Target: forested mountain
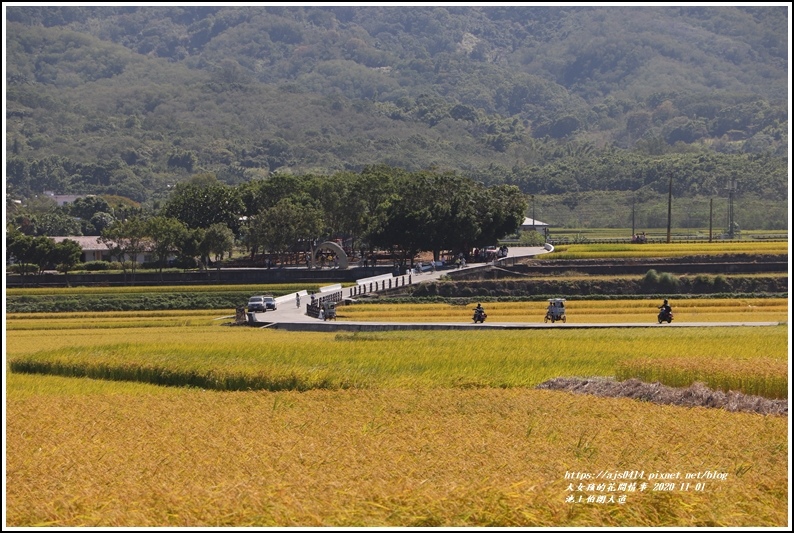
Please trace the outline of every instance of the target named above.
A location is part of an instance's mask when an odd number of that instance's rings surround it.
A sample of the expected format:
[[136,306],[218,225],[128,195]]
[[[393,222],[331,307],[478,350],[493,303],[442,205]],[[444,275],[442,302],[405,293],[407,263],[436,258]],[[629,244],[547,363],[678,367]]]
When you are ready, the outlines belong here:
[[7,196],[28,197],[42,192],[115,194],[150,203],[164,200],[173,186],[199,173],[214,173],[220,181],[234,185],[280,173],[324,175],[382,164],[409,170],[434,169],[458,172],[488,184],[515,183],[527,194],[560,195],[593,191],[665,191],[671,175],[677,196],[722,194],[733,179],[739,192],[778,202],[787,197],[789,6],[551,7],[365,7],[203,7],[69,7],[5,6]]

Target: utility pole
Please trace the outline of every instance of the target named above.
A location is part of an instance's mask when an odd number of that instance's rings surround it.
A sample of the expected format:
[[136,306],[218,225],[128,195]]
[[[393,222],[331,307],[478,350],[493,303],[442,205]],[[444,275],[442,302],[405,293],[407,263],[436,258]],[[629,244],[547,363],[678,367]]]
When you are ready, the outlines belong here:
[[671,243],[671,212],[672,190],[672,174],[670,177],[669,183],[668,206],[668,212],[667,233],[667,244]]
[[732,177],[728,188],[729,196],[728,226],[728,235],[730,239],[734,239],[734,201],[735,181]]
[[534,193],[532,196],[531,194],[532,212],[533,226],[536,230],[537,223],[536,225],[535,216],[535,210]]
[[709,221],[710,219],[709,228],[709,243],[713,242],[712,241],[713,216],[713,198],[710,198],[710,214]]
[[635,226],[635,202],[636,198],[633,194],[632,201],[632,238],[636,235]]

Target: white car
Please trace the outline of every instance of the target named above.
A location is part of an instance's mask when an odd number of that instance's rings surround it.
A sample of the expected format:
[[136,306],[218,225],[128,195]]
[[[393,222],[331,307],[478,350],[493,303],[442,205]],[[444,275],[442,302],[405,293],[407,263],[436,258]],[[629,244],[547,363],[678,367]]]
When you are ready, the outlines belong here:
[[265,311],[270,310],[276,311],[277,307],[276,302],[274,297],[270,296],[264,296],[263,299],[265,310]]
[[248,299],[248,312],[264,312],[267,310],[264,298],[263,296],[254,296]]

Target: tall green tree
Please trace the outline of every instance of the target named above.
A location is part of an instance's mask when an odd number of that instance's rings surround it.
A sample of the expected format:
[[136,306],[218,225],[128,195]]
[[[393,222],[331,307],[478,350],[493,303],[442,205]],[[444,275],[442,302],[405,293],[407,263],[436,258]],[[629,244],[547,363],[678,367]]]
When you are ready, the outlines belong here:
[[30,249],[30,261],[38,266],[39,272],[40,273],[44,270],[54,266],[55,254],[55,242],[50,238],[46,236],[38,236],[33,239],[32,246]]
[[89,219],[90,225],[94,228],[94,232],[90,233],[93,235],[101,235],[102,231],[109,226],[116,220],[114,216],[107,212],[97,212]]
[[517,232],[526,215],[528,204],[526,196],[521,193],[518,187],[510,185],[500,185],[483,190],[481,196],[482,200],[477,203],[480,231],[477,237],[470,245],[479,247],[493,245],[500,239]]
[[419,178],[425,191],[421,198],[429,214],[425,235],[427,239],[425,248],[434,252],[434,260],[438,260],[442,250],[465,251],[470,243],[474,242],[481,231],[476,205],[478,197],[483,187],[472,180],[453,173],[437,174],[422,173]]
[[103,197],[92,195],[78,198],[67,207],[70,215],[86,220],[90,220],[97,212],[109,212],[111,208],[107,201]]
[[382,224],[375,233],[372,240],[373,244],[381,248],[390,250],[398,255],[401,267],[408,263],[412,264],[413,258],[420,250],[429,249],[430,243],[427,232],[432,220],[432,207],[425,199],[426,190],[423,183],[413,175],[401,176],[396,181],[396,192],[391,197],[385,209],[385,217]]
[[204,241],[206,230],[199,228],[188,229],[183,236],[182,240],[178,246],[178,250],[179,256],[178,261],[183,264],[192,266],[197,262],[202,269],[206,270],[207,266],[203,261],[202,252],[202,242]]
[[399,199],[397,192],[397,179],[407,174],[404,170],[390,167],[386,165],[368,166],[358,175],[352,178],[351,197],[348,203],[348,209],[351,215],[354,234],[359,236],[358,240],[362,248],[362,252],[373,251],[379,236],[384,230],[390,209],[393,203]]
[[66,209],[59,208],[54,211],[38,215],[36,232],[38,235],[55,236],[81,236],[82,234],[80,222],[74,217],[69,215]]
[[231,253],[234,246],[234,235],[231,229],[223,223],[214,223],[208,227],[204,233],[204,237],[201,242],[199,248],[206,264],[210,264],[210,257],[214,257],[219,271],[220,269],[221,261],[225,253]]
[[169,256],[178,252],[180,245],[184,244],[184,240],[188,230],[184,223],[174,218],[159,216],[146,219],[146,234],[151,243],[151,250],[156,255],[161,276],[163,267]]
[[319,235],[323,227],[322,214],[319,208],[311,204],[307,205],[302,205],[289,198],[283,198],[277,204],[261,213],[255,220],[253,230],[257,243],[261,245],[265,251],[278,255],[282,255],[294,248],[301,242],[313,242]]
[[57,244],[56,242],[53,252],[53,261],[57,270],[63,273],[66,278],[68,283],[68,272],[74,268],[79,263],[82,253],[82,248],[75,240],[65,239]]
[[188,183],[178,185],[167,201],[162,212],[163,216],[177,219],[184,223],[188,228],[208,228],[215,224],[222,224],[236,232],[245,209],[239,193],[237,189],[223,184],[212,184],[208,185]]
[[6,260],[9,261],[13,258],[16,263],[20,264],[22,269],[21,274],[26,276],[28,265],[34,264],[34,236],[27,235],[12,227],[8,232],[6,236],[6,251],[7,255]]
[[111,251],[111,255],[117,256],[121,262],[126,283],[128,264],[131,272],[131,282],[134,283],[135,275],[138,265],[137,260],[139,255],[148,250],[149,244],[146,239],[148,230],[146,220],[140,217],[134,217],[123,221],[118,221],[106,229],[100,237],[100,241],[106,244]]

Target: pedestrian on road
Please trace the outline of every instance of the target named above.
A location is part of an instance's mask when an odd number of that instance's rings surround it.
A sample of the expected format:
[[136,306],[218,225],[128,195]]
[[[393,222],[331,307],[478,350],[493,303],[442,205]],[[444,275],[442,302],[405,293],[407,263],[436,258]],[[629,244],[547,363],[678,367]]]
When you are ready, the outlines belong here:
[[296,293],[296,307],[299,308],[300,308],[300,293]]

